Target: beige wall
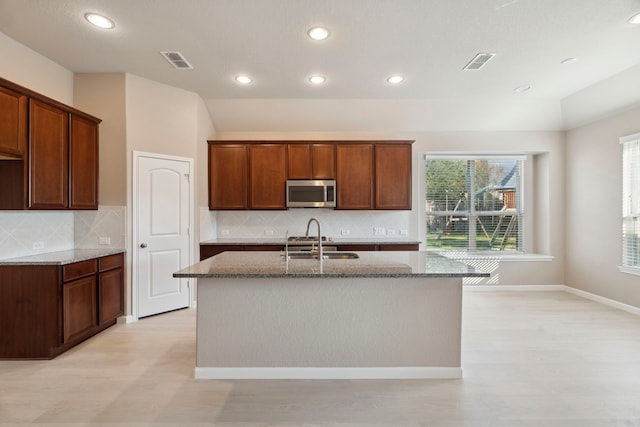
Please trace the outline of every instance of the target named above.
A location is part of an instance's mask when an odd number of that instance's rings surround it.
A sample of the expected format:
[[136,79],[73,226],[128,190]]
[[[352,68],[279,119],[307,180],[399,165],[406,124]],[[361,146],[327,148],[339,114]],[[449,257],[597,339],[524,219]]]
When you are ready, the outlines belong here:
[[0,76],[65,104],[73,106],[73,73],[65,68],[8,37],[4,33],[0,32]]
[[103,120],[99,128],[99,205],[125,206],[127,190],[126,183],[127,170],[126,165],[126,122],[125,95],[125,73],[111,73],[107,74],[95,73],[80,73],[74,75],[74,101],[76,107]]
[[618,137],[640,132],[640,107],[616,116],[568,131],[566,138],[566,257],[566,270],[565,283],[569,286],[640,308],[640,277],[619,272],[617,267],[621,264],[622,248],[621,234],[622,152]]

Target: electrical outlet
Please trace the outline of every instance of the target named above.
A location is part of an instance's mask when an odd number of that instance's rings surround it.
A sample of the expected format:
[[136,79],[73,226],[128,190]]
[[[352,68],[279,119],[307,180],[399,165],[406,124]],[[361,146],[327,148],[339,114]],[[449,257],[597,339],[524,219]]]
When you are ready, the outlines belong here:
[[387,229],[387,235],[394,235],[392,236],[396,235],[396,230],[394,229]]
[[102,245],[110,245],[110,237],[100,237],[99,240],[99,244]]
[[401,229],[400,231],[400,235],[403,235],[404,236],[408,235],[408,230],[406,229]]
[[348,229],[341,229],[341,235],[346,236],[350,235],[350,230]]
[[33,242],[33,250],[45,249],[45,244],[43,241],[39,241],[37,242]]
[[375,227],[374,230],[374,235],[385,235],[385,228],[383,227]]
[[226,236],[230,234],[229,230],[227,229],[222,229],[221,231],[221,235]]
[[274,234],[274,230],[266,229],[268,230],[264,230],[264,234],[267,236],[273,236]]

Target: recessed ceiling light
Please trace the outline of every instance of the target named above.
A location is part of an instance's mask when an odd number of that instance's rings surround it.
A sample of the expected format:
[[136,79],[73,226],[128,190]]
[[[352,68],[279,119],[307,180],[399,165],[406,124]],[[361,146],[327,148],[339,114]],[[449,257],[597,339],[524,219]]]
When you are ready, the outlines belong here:
[[102,15],[94,13],[86,13],[84,16],[86,20],[95,26],[105,29],[111,29],[115,27],[115,23],[110,19]]
[[569,58],[567,58],[563,60],[560,62],[562,65],[574,63],[577,61],[577,58],[573,57]]
[[326,39],[329,35],[329,31],[326,28],[322,27],[313,27],[308,30],[307,33],[309,37],[315,40],[322,40]]
[[253,81],[252,80],[249,76],[245,75],[239,75],[235,77],[235,79],[236,81],[241,84],[249,84]]
[[324,76],[319,75],[316,75],[309,77],[309,82],[311,82],[313,84],[317,85],[325,83],[326,79]]
[[640,24],[640,13],[637,14],[631,17],[628,21],[629,23],[634,24]]
[[522,93],[530,90],[531,88],[531,86],[529,85],[524,85],[517,87],[513,90],[518,93]]
[[391,84],[397,84],[401,83],[404,79],[403,76],[399,75],[394,75],[387,78],[386,81]]

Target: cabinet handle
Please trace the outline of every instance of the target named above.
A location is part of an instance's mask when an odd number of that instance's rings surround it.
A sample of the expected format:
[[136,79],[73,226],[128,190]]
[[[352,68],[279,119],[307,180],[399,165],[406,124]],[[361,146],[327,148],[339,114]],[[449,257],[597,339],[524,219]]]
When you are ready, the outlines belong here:
[[145,243],[141,243],[140,246],[140,248],[146,248],[147,246],[147,244]]

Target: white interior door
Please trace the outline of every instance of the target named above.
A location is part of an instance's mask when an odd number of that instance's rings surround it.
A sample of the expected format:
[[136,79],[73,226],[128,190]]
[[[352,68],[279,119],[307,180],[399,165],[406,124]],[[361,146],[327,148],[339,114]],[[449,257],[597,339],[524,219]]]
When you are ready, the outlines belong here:
[[134,157],[137,167],[137,182],[134,186],[134,223],[138,229],[134,231],[137,265],[133,268],[137,273],[137,297],[138,317],[144,317],[189,306],[190,298],[188,279],[179,279],[171,277],[173,273],[191,264],[190,245],[191,204],[193,195],[191,180],[192,160],[140,153],[135,153]]

